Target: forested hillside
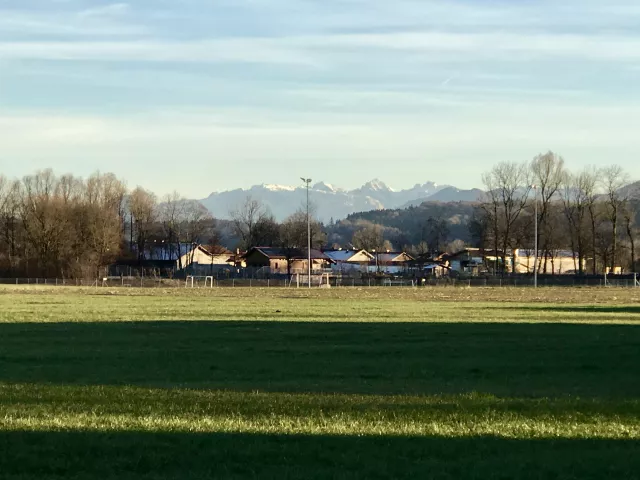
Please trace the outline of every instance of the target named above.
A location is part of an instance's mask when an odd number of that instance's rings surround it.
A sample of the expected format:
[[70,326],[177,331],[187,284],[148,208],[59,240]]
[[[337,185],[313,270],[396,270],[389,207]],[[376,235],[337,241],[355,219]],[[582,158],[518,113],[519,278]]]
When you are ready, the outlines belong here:
[[404,209],[396,209],[378,210],[353,214],[344,219],[326,226],[329,245],[348,245],[356,232],[370,225],[380,225],[384,239],[390,242],[394,249],[435,250],[444,250],[451,242],[458,240],[457,244],[474,242],[469,227],[478,204],[469,202],[454,202],[448,203],[426,202],[418,206],[414,206]]

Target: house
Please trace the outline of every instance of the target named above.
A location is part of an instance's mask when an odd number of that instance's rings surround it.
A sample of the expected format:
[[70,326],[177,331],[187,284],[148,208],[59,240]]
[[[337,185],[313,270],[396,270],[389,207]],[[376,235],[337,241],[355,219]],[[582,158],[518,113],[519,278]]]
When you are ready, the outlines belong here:
[[510,255],[506,255],[506,265],[502,265],[503,262],[502,253],[498,252],[469,247],[455,253],[447,254],[443,254],[441,257],[442,262],[453,272],[464,275],[478,275],[491,270],[510,272],[511,270],[512,259]]
[[414,260],[414,258],[406,252],[376,252],[372,252],[373,258],[370,262],[368,268],[369,272],[380,272],[392,274],[404,273],[409,270],[410,262]]
[[[553,250],[545,256],[545,252],[541,251],[538,252],[538,273],[559,274],[575,274],[580,271],[580,263],[577,253],[569,250]],[[535,250],[531,249],[516,249],[514,252],[514,273],[533,273],[535,261]],[[586,271],[587,259],[582,258],[582,272]]]
[[[307,249],[272,247],[253,247],[245,254],[243,258],[247,268],[261,269],[267,273],[276,274],[283,274],[304,273],[308,273],[308,256]],[[335,262],[329,257],[319,250],[311,249],[311,268],[313,273],[321,273],[330,268]]]
[[323,252],[326,255],[334,262],[331,266],[333,273],[349,274],[359,272],[366,272],[372,260],[374,260],[374,256],[366,251],[364,250],[327,250]]
[[134,259],[120,260],[115,263],[122,268],[117,269],[118,272],[132,271],[132,268],[142,268],[146,271],[154,271],[161,276],[172,276],[179,272],[188,275],[205,276],[214,274],[222,270],[227,270],[235,267],[234,253],[221,246],[203,246],[198,244],[154,242],[144,249],[144,259]]
[[178,268],[182,267],[182,269],[193,275],[211,275],[222,270],[228,270],[235,267],[235,260],[233,252],[223,247],[216,245],[209,246],[195,245],[184,253],[178,261]]
[[414,275],[419,278],[430,277],[434,277],[438,278],[448,276],[450,272],[450,268],[442,259],[442,255],[423,254],[419,256],[412,261],[409,262],[410,268]]
[[133,258],[118,258],[108,268],[108,276],[121,277],[141,276],[156,277],[161,277],[172,278],[176,272],[176,265],[175,261],[165,260],[149,260]]

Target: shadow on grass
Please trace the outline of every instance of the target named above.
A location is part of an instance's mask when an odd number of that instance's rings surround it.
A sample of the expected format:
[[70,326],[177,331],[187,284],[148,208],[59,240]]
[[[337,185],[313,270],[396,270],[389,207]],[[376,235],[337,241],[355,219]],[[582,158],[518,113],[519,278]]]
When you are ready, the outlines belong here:
[[96,478],[104,479],[121,478],[332,478],[534,479],[549,478],[600,479],[605,478],[637,478],[640,471],[640,440],[516,440],[493,437],[460,438],[426,437],[283,436],[273,435],[113,432],[109,433],[0,432],[0,471],[3,479]]
[[408,394],[462,393],[475,391],[504,396],[536,397],[574,395],[585,397],[638,398],[640,394],[637,369],[640,364],[640,327],[627,325],[410,323],[321,323],[225,321],[171,322],[17,324],[0,324],[0,382],[84,385],[128,385],[248,391]]
[[586,306],[574,305],[548,305],[544,304],[534,305],[525,305],[519,304],[516,306],[492,306],[492,309],[501,310],[508,310],[541,311],[548,312],[571,313],[584,313],[586,314],[609,313],[621,315],[627,314],[632,315],[640,315],[640,305],[636,306],[624,305],[619,306],[603,305],[590,305]]

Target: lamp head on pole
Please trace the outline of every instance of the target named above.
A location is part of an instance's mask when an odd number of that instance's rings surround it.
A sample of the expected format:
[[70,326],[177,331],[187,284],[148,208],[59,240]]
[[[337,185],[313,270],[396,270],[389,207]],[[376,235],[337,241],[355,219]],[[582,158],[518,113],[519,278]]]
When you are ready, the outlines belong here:
[[309,184],[313,181],[311,180],[313,179],[307,178],[300,177],[303,182],[307,184]]

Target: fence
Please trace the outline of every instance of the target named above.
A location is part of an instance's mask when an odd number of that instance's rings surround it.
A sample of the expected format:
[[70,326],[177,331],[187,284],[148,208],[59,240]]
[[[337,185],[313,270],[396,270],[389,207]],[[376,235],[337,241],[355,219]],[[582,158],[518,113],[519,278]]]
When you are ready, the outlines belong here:
[[[303,288],[307,286],[308,279],[307,275],[275,275],[268,278],[253,278],[249,276],[216,277],[212,276],[196,276],[185,279],[170,279],[158,277],[107,277],[99,279],[14,278],[0,279],[0,284],[24,286],[32,285],[54,287],[58,286],[144,288],[181,288],[246,287],[269,288],[274,287]],[[456,278],[450,277],[436,278],[432,277],[426,278],[363,276],[334,276],[323,274],[312,276],[312,286],[316,288],[320,286],[339,287],[430,287],[444,286],[461,287],[533,287],[534,283],[533,277],[525,275],[494,277],[482,277]],[[625,275],[576,276],[544,275],[538,276],[538,287],[640,287],[640,274]]]

